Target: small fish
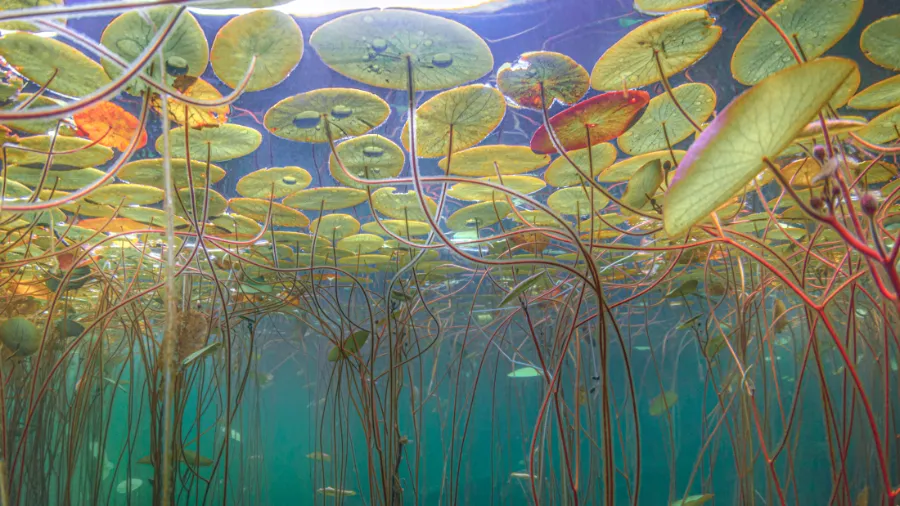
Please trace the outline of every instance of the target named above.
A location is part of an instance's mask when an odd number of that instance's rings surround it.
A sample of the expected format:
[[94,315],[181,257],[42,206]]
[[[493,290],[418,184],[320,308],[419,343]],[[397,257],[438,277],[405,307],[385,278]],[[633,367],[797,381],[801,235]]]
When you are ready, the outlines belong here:
[[514,472],[510,473],[510,478],[513,478],[525,480],[531,480],[532,476],[527,472]]
[[618,21],[619,26],[626,28],[639,24],[643,22],[643,20],[629,17],[619,18]]
[[346,497],[351,497],[357,495],[355,491],[339,489],[334,488],[329,486],[330,487],[326,487],[318,489],[317,492],[323,495],[330,497],[335,497],[339,496]]
[[308,454],[305,456],[309,459],[318,461],[329,462],[333,459],[329,454],[317,451]]

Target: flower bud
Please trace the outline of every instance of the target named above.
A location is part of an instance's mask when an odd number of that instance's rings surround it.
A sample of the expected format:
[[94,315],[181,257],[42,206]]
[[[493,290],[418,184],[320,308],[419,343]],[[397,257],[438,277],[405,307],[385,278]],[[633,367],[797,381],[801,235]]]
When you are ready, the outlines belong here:
[[876,196],[868,192],[861,195],[860,200],[860,206],[864,214],[871,218],[873,216],[874,216],[878,209],[878,202]]
[[825,146],[821,145],[815,145],[813,149],[813,155],[815,159],[821,163],[825,160],[827,154]]
[[810,198],[809,203],[810,207],[815,210],[822,210],[824,207],[824,201],[821,197],[814,196]]

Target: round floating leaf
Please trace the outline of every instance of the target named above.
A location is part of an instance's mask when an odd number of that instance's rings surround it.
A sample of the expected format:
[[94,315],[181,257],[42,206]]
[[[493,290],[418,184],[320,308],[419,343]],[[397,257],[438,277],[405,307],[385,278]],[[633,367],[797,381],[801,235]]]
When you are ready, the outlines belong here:
[[[409,220],[426,221],[427,217],[420,205],[416,192],[411,190],[404,193],[397,193],[395,188],[391,187],[384,187],[372,193],[372,203],[374,210],[391,218],[403,220],[407,219]],[[429,197],[425,196],[425,200],[428,206],[429,215],[434,216],[437,209],[436,203]]]
[[[163,158],[156,158],[133,161],[125,164],[116,175],[121,179],[133,183],[165,189]],[[174,189],[190,187],[187,169],[187,160],[182,158],[174,158],[169,161]],[[206,186],[206,176],[207,164],[196,160],[191,162],[191,171],[193,186],[202,188]],[[214,184],[223,179],[226,173],[223,169],[210,163],[209,170],[210,179],[209,184]]]
[[[58,209],[75,214],[79,217],[109,217],[113,215],[115,210],[112,206],[94,203],[83,198],[64,204],[59,204]],[[42,189],[39,195],[39,200],[44,201],[48,201],[52,199],[58,199],[69,194],[65,191]]]
[[30,321],[22,317],[15,317],[0,323],[0,341],[3,345],[10,353],[20,357],[25,357],[34,354],[40,347],[41,335],[36,326]]
[[407,56],[411,61],[413,68],[413,86],[416,91],[446,89],[480,78],[493,69],[493,58],[487,44],[473,31],[454,21],[419,12],[389,9],[362,11],[346,15],[324,24],[314,31],[309,42],[326,65],[342,75],[373,86],[406,90],[408,83]]
[[[368,134],[347,140],[336,147],[336,151],[345,169],[357,178],[374,180],[393,178],[401,173],[405,160],[402,149],[392,141],[379,135]],[[329,162],[330,171],[335,180],[351,188],[366,189],[367,185],[353,181],[343,171],[333,153]]]
[[[5,0],[0,6],[0,11],[30,9],[42,7],[57,7],[63,5],[63,0]],[[0,23],[0,29],[8,31],[16,30],[21,31],[38,32],[42,31],[42,27],[36,25],[25,21],[6,21]],[[54,22],[65,24],[65,19],[55,19]]]
[[597,190],[591,187],[582,186],[559,189],[551,195],[547,201],[547,205],[555,211],[561,214],[583,216],[591,214],[604,208],[610,200]]
[[353,252],[359,255],[371,253],[381,249],[384,245],[384,239],[378,235],[370,234],[354,234],[356,235],[347,236],[337,242],[336,248]]
[[666,392],[658,396],[653,399],[650,404],[650,415],[656,417],[661,416],[671,409],[678,400],[678,395],[673,392]]
[[303,53],[303,37],[300,29],[291,16],[275,10],[255,10],[231,19],[220,29],[215,38],[211,49],[210,58],[212,67],[217,77],[228,86],[236,88],[243,78],[250,66],[252,59],[256,57],[255,68],[244,91],[259,91],[276,85],[284,80],[300,61]]
[[863,31],[860,42],[860,46],[867,59],[883,67],[900,72],[900,14],[884,17],[874,22]]
[[626,190],[621,199],[621,201],[630,207],[636,209],[643,209],[649,206],[650,202],[665,179],[660,159],[656,159],[649,162],[640,168],[629,181]]
[[[425,222],[410,220],[380,220],[381,225],[395,235],[402,237],[415,237],[428,235],[432,230],[430,225]],[[385,231],[375,222],[370,222],[361,226],[362,230],[368,233],[386,236]]]
[[635,10],[648,14],[662,14],[687,8],[701,6],[710,2],[710,0],[635,0],[634,5]]
[[[649,102],[649,93],[639,91],[609,92],[593,97],[563,111],[550,118],[550,124],[560,143],[566,151],[585,148],[591,145],[607,141],[618,137],[628,129],[636,115]],[[530,146],[535,153],[552,153],[556,150],[543,124],[531,137]]]
[[[460,200],[473,201],[505,200],[509,194],[492,188],[475,183],[456,183],[447,191],[447,195]],[[481,178],[479,180],[499,185],[522,194],[530,194],[543,189],[546,185],[544,181],[538,178],[530,176],[519,176],[513,175],[500,178],[496,176]]]
[[[78,190],[95,182],[104,176],[105,172],[92,168],[69,170],[55,170],[51,168],[48,172],[43,184],[43,188],[54,188],[60,190]],[[35,187],[40,183],[42,176],[42,169],[17,166],[13,165],[6,168],[6,174],[8,178],[30,187]]]
[[673,502],[670,506],[699,506],[711,500],[715,496],[712,494],[699,494],[690,496],[684,499]]
[[[599,143],[590,147],[567,152],[568,157],[587,175],[596,175],[611,165],[615,161],[617,154],[616,148],[611,143]],[[579,173],[565,157],[559,155],[550,165],[544,175],[544,179],[548,184],[559,187],[575,186],[583,183],[583,178]]]
[[[463,176],[494,176],[498,170],[501,175],[513,175],[536,170],[548,164],[551,158],[547,155],[536,154],[527,147],[523,146],[501,145],[486,145],[471,148],[454,153],[450,159],[452,166],[449,174]],[[438,162],[438,166],[446,172],[448,159],[444,158]]]
[[362,135],[381,124],[389,116],[390,108],[385,101],[373,94],[365,91],[345,88],[327,88],[300,94],[282,100],[270,108],[265,114],[264,123],[267,129],[276,136],[291,140],[315,143],[323,143],[328,141],[324,120],[327,119],[334,139]]
[[[174,6],[165,6],[139,11],[133,10],[120,15],[107,25],[100,38],[100,43],[129,63],[136,59],[149,47],[171,16],[179,8]],[[176,78],[182,76],[198,77],[205,71],[209,58],[209,46],[202,28],[191,13],[183,11],[161,49],[166,60],[166,79],[169,84],[174,83]],[[108,60],[102,58],[101,63],[109,76],[115,78],[123,72],[120,67]],[[153,58],[148,65],[150,75],[158,79],[160,75],[158,58]],[[145,89],[145,84],[136,80],[130,86],[130,93],[137,94]]]
[[[840,40],[855,23],[863,7],[863,0],[781,0],[766,11],[770,18],[792,38],[792,44],[798,43],[807,60],[811,60],[823,54]],[[744,84],[751,85],[774,73],[797,63],[789,48],[775,29],[764,18],[759,17],[739,42],[732,56],[731,69],[735,79]]]
[[[52,167],[62,166],[80,168],[84,168],[104,164],[112,158],[113,152],[109,147],[93,144],[90,140],[74,137],[58,136],[53,144]],[[52,140],[51,135],[42,135],[20,139],[16,144],[37,151],[24,151],[11,146],[6,147],[6,162],[12,164],[42,167],[46,164]]]
[[237,214],[227,214],[211,219],[213,224],[224,232],[224,235],[215,230],[209,231],[214,235],[230,239],[237,238],[253,237],[259,234],[261,228],[260,224],[248,217]]
[[606,51],[596,63],[591,74],[591,86],[598,90],[619,90],[624,87],[633,88],[655,83],[661,79],[656,59],[658,53],[663,72],[669,77],[689,67],[705,55],[720,38],[722,29],[714,24],[714,19],[704,9],[688,9],[675,12],[645,23],[626,35]]
[[[341,342],[341,344],[332,348],[329,352],[327,358],[328,362],[334,362],[345,359],[359,351],[367,341],[370,332],[363,330],[356,332],[348,338]],[[351,494],[347,494],[342,490],[340,495],[355,495],[355,492]],[[325,494],[328,495],[339,495],[337,494]]]
[[[190,105],[169,95],[167,99],[167,109],[170,120],[180,125],[187,125],[192,128],[199,129],[206,127],[213,127],[226,123],[231,108],[228,104],[215,107],[201,107]],[[195,99],[209,102],[222,99],[222,95],[215,87],[201,79],[190,79],[190,83],[186,87],[180,88],[183,95]],[[151,100],[152,107],[159,113],[161,112],[161,101],[158,95],[154,95]]]
[[367,200],[368,196],[366,191],[354,188],[334,187],[319,187],[299,191],[285,198],[282,203],[290,207],[303,210],[318,211],[328,211],[353,207]]
[[315,220],[310,224],[310,232],[331,241],[337,241],[345,237],[351,236],[358,233],[360,229],[360,225],[358,221],[350,215],[337,213],[339,214],[330,214]]
[[[191,152],[190,156],[192,160],[207,161],[223,161],[241,157],[251,153],[257,149],[262,141],[262,136],[257,130],[245,126],[233,124],[224,124],[218,127],[198,129],[191,128],[189,132],[189,139]],[[185,147],[184,126],[169,130],[170,152],[173,157],[186,158]],[[161,135],[157,140],[155,145],[157,152],[164,153],[163,139]]]
[[[229,208],[240,214],[262,222],[268,216],[270,203],[268,200],[253,198],[233,198],[228,201]],[[308,226],[310,221],[303,213],[279,203],[272,203],[271,218],[270,223],[278,226],[304,228]]]
[[203,188],[194,188],[194,204],[191,200],[191,192],[190,188],[181,188],[177,193],[178,197],[174,199],[175,205],[175,213],[184,217],[194,217],[194,209],[196,209],[196,218],[202,220],[204,205],[206,205],[206,214],[208,218],[218,216],[224,213],[228,205],[227,200],[220,194],[213,190],[209,190],[208,204],[203,204],[207,201],[207,195]]
[[250,198],[275,199],[281,198],[306,188],[311,183],[311,176],[307,171],[299,167],[288,166],[256,170],[243,177],[237,182],[236,190],[241,196]]
[[845,80],[831,98],[828,103],[831,108],[838,109],[846,105],[850,99],[857,91],[861,82],[861,75],[858,68],[855,68],[853,72]]
[[[100,145],[115,148],[121,151],[127,150],[141,125],[136,117],[119,106],[111,102],[102,102],[88,108],[81,110],[74,114],[73,119],[79,130],[85,134],[92,140],[97,141]],[[135,150],[139,149],[146,145],[147,135],[145,130],[140,132],[140,138],[135,146]]]
[[511,378],[526,378],[539,377],[543,374],[538,370],[532,367],[523,367],[510,372],[507,376]]
[[[468,85],[439,93],[418,107],[416,113],[417,156],[430,158],[447,155],[450,148],[451,130],[453,152],[471,147],[485,139],[489,133],[497,127],[505,114],[506,104],[500,91],[484,85]],[[409,128],[407,120],[401,135],[401,140],[405,148],[409,150]]]
[[[131,206],[120,209],[119,216],[158,228],[164,228],[167,223],[167,219],[165,211],[159,209],[136,206]],[[187,226],[188,222],[184,219],[178,216],[173,216],[173,223],[176,228]]]
[[497,83],[500,90],[506,97],[520,106],[535,109],[541,109],[541,87],[543,86],[547,109],[556,101],[568,105],[576,102],[584,96],[589,86],[589,75],[583,67],[567,56],[556,52],[540,51],[522,54],[515,63],[503,65],[497,75]]
[[3,197],[7,199],[13,199],[31,196],[33,192],[26,186],[14,180],[0,177],[0,184],[4,190]]
[[494,225],[510,213],[511,208],[507,202],[503,201],[489,201],[470,205],[462,208],[456,211],[449,216],[446,221],[448,228],[453,231],[458,232],[480,229]]
[[857,131],[859,136],[869,142],[878,144],[891,142],[899,137],[898,132],[900,128],[900,106],[897,106],[884,112],[872,119],[866,127]]
[[794,138],[801,129],[813,118],[855,66],[853,62],[837,58],[823,58],[802,65],[791,67],[772,75],[737,98],[713,120],[693,144],[678,167],[665,198],[664,221],[666,232],[671,236],[679,235],[730,199],[764,168],[764,158],[775,158]]
[[65,95],[76,97],[85,96],[109,83],[109,79],[101,66],[74,48],[53,38],[44,37],[24,32],[13,32],[0,37],[0,55],[21,74],[31,81],[39,85],[46,85],[47,89]]
[[[57,128],[57,119],[30,119],[28,120],[9,121],[4,120],[3,125],[17,131],[32,134],[44,134]],[[29,93],[20,93],[6,103],[4,103],[0,109],[14,109],[29,101],[31,102],[25,110],[36,108],[44,108],[58,106],[63,104],[63,102],[42,95],[32,100],[33,94]],[[60,124],[59,133],[65,136],[73,136],[77,134],[76,129],[66,123]]]
[[[677,108],[666,92],[650,100],[646,110],[638,121],[627,131],[620,136],[617,141],[619,148],[624,152],[630,154],[640,154],[667,149],[685,139],[694,132],[694,128]],[[673,88],[673,94],[678,102],[697,124],[703,124],[715,109],[716,95],[712,88],[703,83],[689,83]]]
[[91,192],[86,198],[95,203],[113,206],[118,206],[121,202],[123,206],[156,204],[162,201],[165,195],[164,191],[154,187],[135,184],[108,184]]
[[900,105],[900,75],[897,75],[878,82],[861,91],[851,98],[848,105],[853,108],[863,110],[878,110],[887,109],[895,106]]

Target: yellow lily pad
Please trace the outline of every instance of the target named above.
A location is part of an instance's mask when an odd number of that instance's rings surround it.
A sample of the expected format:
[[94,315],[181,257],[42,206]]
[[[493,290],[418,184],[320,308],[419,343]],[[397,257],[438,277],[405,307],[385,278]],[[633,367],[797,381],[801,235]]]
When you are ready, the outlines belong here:
[[648,14],[662,14],[678,10],[705,5],[711,0],[634,0],[634,6],[635,10]]
[[881,110],[890,108],[900,105],[900,75],[897,75],[878,82],[861,91],[852,97],[848,103],[849,107],[862,110]]
[[[452,148],[454,152],[471,147],[485,139],[499,124],[505,114],[506,104],[501,93],[497,89],[483,85],[468,85],[439,93],[417,108],[416,115],[417,156],[427,158],[446,156],[449,150],[452,130]],[[401,140],[405,148],[409,150],[409,127],[407,122],[402,129]]]
[[790,67],[767,78],[737,98],[713,120],[691,147],[680,164],[667,192],[663,206],[665,231],[671,236],[679,235],[730,199],[764,168],[764,158],[775,158],[819,111],[856,65],[851,61],[838,58],[822,58],[802,65]]
[[[837,43],[852,28],[859,16],[863,6],[863,0],[781,0],[766,11],[769,17],[791,37],[794,45],[798,42],[807,60],[812,60],[823,54]],[[732,56],[731,70],[736,80],[746,85],[751,85],[780,70],[797,64],[796,60],[783,39],[767,20],[759,17],[739,42]]]
[[[104,176],[104,172],[94,168],[87,168],[71,170],[56,170],[52,168],[48,171],[42,187],[63,190],[78,190],[95,182]],[[42,168],[24,167],[12,165],[6,167],[6,176],[10,179],[30,187],[35,187],[41,182]]]
[[[270,202],[268,200],[253,198],[233,198],[228,201],[228,207],[239,214],[246,216],[255,220],[264,221],[269,211]],[[272,203],[271,218],[271,224],[278,226],[304,228],[308,226],[310,221],[304,214],[297,210],[278,203]]]
[[15,144],[37,151],[24,151],[11,146],[6,146],[6,159],[7,163],[42,167],[47,161],[51,146],[53,142],[52,167],[62,166],[80,168],[85,168],[104,164],[112,158],[113,153],[110,148],[97,144],[91,145],[92,141],[77,137],[57,136],[54,143],[51,135],[40,135],[20,139]]
[[360,223],[350,215],[340,214],[330,214],[314,220],[310,224],[310,232],[319,236],[334,242],[338,241],[345,237],[351,236],[358,233],[360,229]]
[[467,206],[457,210],[447,218],[446,223],[450,230],[457,232],[480,229],[494,225],[504,218],[512,210],[507,202],[498,200],[478,203]]
[[290,207],[302,210],[317,211],[328,211],[353,207],[367,200],[368,196],[366,191],[354,188],[334,187],[319,187],[302,190],[294,193],[284,199],[283,203]]
[[[374,180],[392,178],[400,174],[404,165],[405,157],[401,148],[391,140],[379,135],[368,134],[344,141],[336,147],[336,151],[345,169],[357,178]],[[329,161],[330,172],[335,180],[351,188],[365,189],[367,185],[353,181],[343,171],[333,153]]]
[[[163,158],[132,161],[124,165],[116,175],[121,179],[133,183],[165,189]],[[182,158],[172,158],[170,162],[172,180],[174,188],[187,188],[190,184],[187,169],[187,160]],[[207,166],[205,162],[191,161],[191,174],[194,187],[205,187]],[[209,185],[215,184],[225,177],[225,170],[210,163],[209,170]]]
[[[387,229],[395,235],[401,237],[415,237],[428,235],[432,230],[430,225],[426,222],[411,220],[380,220],[380,223]],[[386,236],[385,231],[375,222],[370,222],[362,225],[361,229],[366,233]]]
[[622,38],[606,51],[596,63],[591,74],[591,86],[598,90],[620,90],[624,87],[634,88],[654,83],[661,79],[656,60],[658,52],[663,72],[669,77],[691,66],[711,49],[721,36],[722,28],[714,24],[715,20],[704,9],[689,9],[674,12],[644,23]]
[[21,74],[29,80],[39,85],[46,85],[47,89],[67,96],[78,97],[87,95],[108,84],[110,80],[100,65],[72,47],[53,38],[44,37],[24,32],[13,32],[0,37],[0,55]]
[[[405,220],[427,221],[427,217],[420,205],[417,194],[413,190],[403,193],[398,193],[394,187],[384,187],[375,191],[372,195],[372,204],[374,209],[384,215],[394,219]],[[425,201],[428,206],[429,214],[433,216],[437,209],[437,204],[429,197],[425,195]]]
[[900,129],[900,106],[895,107],[882,113],[871,120],[866,127],[857,131],[857,135],[871,143],[881,144],[890,142],[898,138],[898,129]]
[[675,162],[680,162],[686,153],[684,150],[674,150],[671,153],[667,150],[661,150],[627,158],[614,164],[602,172],[597,179],[601,182],[616,182],[627,181],[642,167],[647,163],[654,160],[660,160],[663,165],[663,170],[669,170],[672,165],[672,155],[674,154]]
[[156,204],[162,201],[165,195],[164,191],[158,188],[143,185],[115,183],[103,186],[90,193],[86,198],[95,203],[113,206],[118,206],[121,202],[123,206],[138,205],[149,205]]
[[370,234],[353,234],[355,235],[346,236],[337,242],[336,248],[353,252],[358,255],[368,254],[380,250],[384,245],[384,239],[378,235]]
[[[479,201],[502,200],[512,196],[505,192],[475,183],[460,182],[453,185],[447,192],[447,196],[466,201]],[[512,175],[500,177],[494,176],[482,178],[478,180],[500,185],[518,193],[530,194],[542,189],[547,185],[544,181],[536,177],[531,176]]]
[[306,188],[312,181],[311,175],[303,168],[292,166],[278,167],[257,170],[243,177],[237,182],[236,190],[241,196],[250,198],[275,199],[281,198]]
[[[483,146],[477,146],[454,153],[449,161],[452,165],[450,174],[462,176],[494,176],[498,170],[501,175],[513,175],[533,171],[545,166],[550,162],[550,156],[545,154],[535,154],[528,146],[498,145],[487,145]],[[448,157],[438,161],[438,165],[446,174],[447,170]]]
[[[618,153],[615,147],[609,143],[599,143],[587,148],[583,148],[567,152],[568,157],[587,175],[600,173],[614,162]],[[583,184],[583,178],[579,173],[565,157],[559,156],[551,163],[544,175],[545,180],[548,184],[558,187],[565,187]]]
[[[216,127],[199,129],[190,128],[189,132],[190,154],[192,160],[207,161],[225,161],[244,156],[256,150],[262,142],[262,136],[256,129],[231,123]],[[181,126],[169,131],[170,152],[172,156],[182,158],[186,157],[185,146],[185,127]],[[155,145],[157,152],[164,153],[163,137],[161,135],[157,140]]]
[[[169,119],[179,125],[186,125],[192,128],[197,129],[208,127],[213,127],[226,123],[231,108],[228,104],[212,107],[203,107],[190,105],[172,96],[167,96],[167,108]],[[213,86],[204,80],[198,78],[190,80],[190,84],[180,90],[182,95],[194,99],[208,102],[222,100],[222,94]],[[161,114],[161,100],[158,95],[154,95],[151,100],[151,105],[156,112]]]
[[218,78],[228,86],[236,88],[246,74],[254,57],[256,58],[253,72],[244,91],[257,91],[269,88],[282,82],[299,63],[303,53],[303,38],[300,28],[291,16],[275,10],[255,10],[231,19],[220,29],[215,38],[210,53],[210,59],[213,70]]
[[[177,191],[177,198],[174,198],[175,209],[175,213],[181,216],[187,217],[189,216],[193,217],[194,209],[196,209],[197,219],[203,219],[204,204],[207,200],[207,195],[203,188],[194,188],[194,203],[192,203],[190,188],[183,188]],[[206,206],[206,212],[207,218],[219,216],[223,214],[228,206],[227,200],[220,194],[214,190],[210,189]]]
[[[664,93],[651,99],[642,116],[632,127],[617,139],[618,147],[624,152],[632,155],[667,149],[687,138],[695,131],[693,127],[677,108],[668,94]],[[698,83],[689,83],[673,88],[673,94],[678,102],[696,123],[701,124],[712,114],[716,105],[716,95],[714,90],[706,84]]]
[[865,56],[874,63],[891,70],[900,71],[900,13],[882,18],[867,26],[861,35],[860,46]]
[[559,189],[548,197],[547,201],[547,205],[556,212],[561,214],[579,216],[585,216],[601,210],[609,203],[609,199],[593,187],[582,186]]

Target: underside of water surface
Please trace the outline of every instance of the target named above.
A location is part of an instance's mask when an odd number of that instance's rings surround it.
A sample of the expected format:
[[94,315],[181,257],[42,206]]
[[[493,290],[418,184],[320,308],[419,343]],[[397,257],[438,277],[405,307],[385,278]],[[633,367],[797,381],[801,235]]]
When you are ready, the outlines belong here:
[[891,0],[0,0],[0,506],[357,506],[627,505],[632,506],[900,505],[900,207],[900,1]]

